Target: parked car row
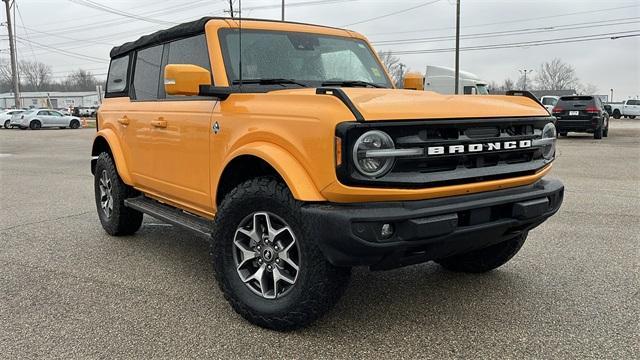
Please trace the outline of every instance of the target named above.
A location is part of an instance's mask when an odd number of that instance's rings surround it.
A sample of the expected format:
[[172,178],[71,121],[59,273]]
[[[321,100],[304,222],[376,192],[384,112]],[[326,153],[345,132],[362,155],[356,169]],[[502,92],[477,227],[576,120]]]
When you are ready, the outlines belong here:
[[11,128],[30,129],[35,130],[43,128],[66,128],[77,129],[81,127],[81,121],[79,117],[67,115],[61,111],[49,109],[31,109],[27,110],[19,109],[7,110],[0,112],[0,124],[7,129]]

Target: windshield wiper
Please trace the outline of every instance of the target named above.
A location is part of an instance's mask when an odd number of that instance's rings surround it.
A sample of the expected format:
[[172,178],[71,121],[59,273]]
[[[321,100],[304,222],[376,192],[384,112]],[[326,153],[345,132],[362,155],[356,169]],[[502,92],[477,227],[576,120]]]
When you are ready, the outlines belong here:
[[[292,79],[276,78],[263,78],[261,79],[243,79],[242,82],[244,84],[248,84],[271,85],[276,85],[293,84],[298,85],[302,87],[309,87],[305,84]],[[232,84],[240,84],[240,80],[234,80]]]
[[336,80],[334,81],[326,81],[322,83],[322,86],[334,86],[357,87],[365,87],[369,86],[377,88],[385,88],[385,86],[371,82],[355,80]]

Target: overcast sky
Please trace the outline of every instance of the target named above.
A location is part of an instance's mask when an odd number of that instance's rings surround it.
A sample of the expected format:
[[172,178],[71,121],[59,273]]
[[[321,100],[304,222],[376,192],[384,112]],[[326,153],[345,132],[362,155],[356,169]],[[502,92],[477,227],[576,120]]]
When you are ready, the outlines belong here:
[[[580,81],[597,86],[599,94],[609,94],[609,89],[614,88],[614,100],[640,96],[640,36],[610,40],[609,37],[640,33],[640,0],[553,0],[519,1],[462,0],[461,21],[461,34],[470,38],[461,40],[461,48],[488,45],[513,46],[508,48],[468,51],[461,52],[461,69],[474,73],[486,80],[502,83],[505,78],[518,79],[520,69],[534,69],[534,75],[541,63],[557,57],[574,66]],[[51,65],[56,78],[64,77],[69,71],[82,67],[101,77],[107,72],[109,48],[162,28],[208,15],[222,16],[229,4],[226,0],[17,0],[18,6],[17,20],[20,58],[37,60]],[[454,40],[446,37],[455,35],[455,0],[428,1],[406,0],[354,0],[350,1],[287,0],[286,20],[349,28],[367,35],[377,50],[407,51],[412,50],[432,50],[428,52],[398,55],[410,69],[424,72],[426,64],[454,67],[454,53],[446,50],[454,47]],[[243,0],[244,17],[275,19],[280,17],[280,0]],[[585,40],[587,35],[608,39],[537,46],[530,42],[544,40]],[[137,19],[89,7],[92,3],[105,5]],[[8,43],[5,28],[1,38],[2,56],[7,56]],[[398,40],[419,39],[412,43],[399,44]]]

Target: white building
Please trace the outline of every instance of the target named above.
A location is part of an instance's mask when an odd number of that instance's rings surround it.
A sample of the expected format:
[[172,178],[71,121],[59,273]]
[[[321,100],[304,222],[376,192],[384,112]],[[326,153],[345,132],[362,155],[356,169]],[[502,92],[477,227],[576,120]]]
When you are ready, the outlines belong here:
[[[86,107],[100,106],[99,97],[96,91],[90,91],[88,92],[24,92],[20,93],[22,107],[26,108],[33,107],[48,108],[50,103],[52,108]],[[0,93],[0,108],[10,108],[14,107],[14,97],[13,93]]]

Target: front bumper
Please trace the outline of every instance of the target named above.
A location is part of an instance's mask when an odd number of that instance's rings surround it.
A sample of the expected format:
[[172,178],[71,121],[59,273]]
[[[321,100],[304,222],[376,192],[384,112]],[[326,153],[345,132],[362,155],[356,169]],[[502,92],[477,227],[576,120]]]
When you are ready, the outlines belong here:
[[[535,228],[556,212],[562,203],[564,187],[561,182],[554,180],[541,180],[533,184],[508,189],[451,197],[425,200],[398,202],[342,204],[307,204],[302,209],[309,222],[312,237],[316,239],[328,260],[336,266],[350,266],[365,265],[377,269],[386,269],[443,258],[485,247],[505,241]],[[394,230],[393,234],[383,238],[381,231],[384,224],[391,224]]]

